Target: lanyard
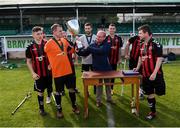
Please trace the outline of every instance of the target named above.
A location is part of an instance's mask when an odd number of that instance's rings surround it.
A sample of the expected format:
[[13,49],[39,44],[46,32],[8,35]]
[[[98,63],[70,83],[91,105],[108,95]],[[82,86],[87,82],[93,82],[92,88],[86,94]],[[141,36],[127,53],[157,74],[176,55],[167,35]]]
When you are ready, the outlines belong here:
[[[90,44],[92,39],[92,34],[91,36],[87,36],[86,34],[86,39],[88,43],[89,44]],[[90,40],[88,40],[88,37],[90,37]]]
[[61,40],[62,44],[62,45],[59,44],[57,40],[53,37],[54,38],[52,38],[59,47],[62,52],[64,52],[64,46],[62,41]]

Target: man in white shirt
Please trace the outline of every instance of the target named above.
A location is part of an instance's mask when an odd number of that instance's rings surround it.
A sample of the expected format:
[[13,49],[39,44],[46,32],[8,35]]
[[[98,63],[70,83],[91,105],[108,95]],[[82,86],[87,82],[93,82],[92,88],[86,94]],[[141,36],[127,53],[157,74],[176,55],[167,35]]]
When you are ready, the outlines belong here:
[[[85,34],[83,35],[79,38],[82,43],[85,49],[86,48],[90,45],[90,44],[95,43],[96,37],[96,35],[92,33],[92,24],[87,22],[86,24],[85,22],[84,28]],[[85,71],[89,71],[93,69],[92,64],[92,56],[91,54],[85,57],[82,57],[82,72]],[[96,94],[96,89],[94,85],[94,94]]]

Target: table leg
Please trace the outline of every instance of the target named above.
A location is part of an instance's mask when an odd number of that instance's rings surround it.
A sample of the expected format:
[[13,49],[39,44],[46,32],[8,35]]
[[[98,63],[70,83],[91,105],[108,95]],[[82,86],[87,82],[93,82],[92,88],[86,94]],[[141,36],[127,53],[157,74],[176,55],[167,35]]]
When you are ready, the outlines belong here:
[[137,116],[139,116],[139,90],[140,86],[140,82],[139,80],[137,84],[136,82],[136,104]]
[[84,80],[84,118],[87,118],[88,116],[88,86]]
[[[131,97],[132,95],[131,100],[131,108],[134,109],[135,107],[135,103],[134,90],[134,84],[131,84],[131,89],[132,87],[131,92]],[[132,113],[134,113],[133,110]]]
[[134,96],[134,84],[130,85],[132,86],[132,90],[131,95],[132,93],[132,99]]

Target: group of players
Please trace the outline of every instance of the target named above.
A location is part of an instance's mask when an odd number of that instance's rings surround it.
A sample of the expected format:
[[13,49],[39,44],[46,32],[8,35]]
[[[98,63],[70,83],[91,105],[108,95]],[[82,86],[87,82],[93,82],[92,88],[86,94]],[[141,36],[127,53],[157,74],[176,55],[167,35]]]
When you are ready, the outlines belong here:
[[[121,47],[123,46],[123,42],[120,36],[116,35],[116,27],[114,23],[110,24],[108,29],[109,33],[108,36],[104,30],[99,30],[96,35],[92,33],[92,28],[93,28],[91,23],[85,23],[84,28],[85,34],[76,39],[81,41],[83,45],[83,49],[78,49],[75,42],[68,40],[66,32],[62,30],[64,29],[58,24],[53,24],[51,27],[53,37],[47,41],[43,37],[44,35],[42,27],[36,26],[32,29],[33,42],[27,47],[26,52],[27,65],[31,73],[34,80],[34,88],[38,93],[38,99],[40,114],[43,116],[47,114],[44,109],[44,90],[47,88],[48,95],[46,103],[50,103],[50,97],[52,93],[52,78],[54,79],[55,87],[55,100],[57,108],[57,118],[61,118],[65,115],[63,115],[61,100],[64,93],[64,85],[68,89],[70,98],[72,105],[72,111],[76,114],[80,114],[80,111],[76,103],[76,94],[78,91],[76,88],[76,78],[74,65],[73,58],[76,54],[82,57],[82,71],[100,71],[117,70],[117,65],[121,63]],[[150,120],[156,117],[156,105],[155,94],[160,96],[165,94],[165,84],[163,76],[162,65],[163,58],[162,55],[162,46],[152,38],[152,33],[148,25],[143,25],[138,28],[138,36],[134,36],[129,39],[126,44],[125,51],[125,59],[129,59],[129,68],[135,71],[139,71],[143,75],[142,82],[142,87],[144,94],[148,94],[147,98],[150,108],[150,112],[146,115],[146,119]],[[111,82],[113,86],[106,86],[106,90],[107,102],[115,104],[112,99],[113,91],[113,87],[114,79],[106,79],[103,81],[108,83]],[[94,86],[94,94],[96,94],[96,106],[98,107],[102,106],[102,86]],[[132,45],[132,48],[130,52],[130,45]]]

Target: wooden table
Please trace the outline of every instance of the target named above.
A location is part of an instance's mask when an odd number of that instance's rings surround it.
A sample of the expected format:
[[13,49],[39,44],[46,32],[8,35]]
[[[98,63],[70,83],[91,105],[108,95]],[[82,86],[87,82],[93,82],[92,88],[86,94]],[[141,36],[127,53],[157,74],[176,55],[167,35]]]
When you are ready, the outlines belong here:
[[[82,76],[84,87],[84,118],[87,118],[88,116],[88,86],[91,85],[102,86],[103,84],[104,83],[99,83],[99,79],[112,78],[118,79],[121,81],[119,82],[115,82],[114,85],[121,84],[126,85],[124,84],[128,84],[132,86],[132,101],[133,103],[134,95],[134,85],[136,85],[136,91],[135,89],[136,94],[135,101],[136,114],[138,117],[139,113],[139,91],[141,75],[123,75],[122,71],[103,71],[99,72],[95,71],[90,71],[86,72],[83,72]],[[108,83],[110,84],[105,84],[108,85],[112,85],[112,83]]]

